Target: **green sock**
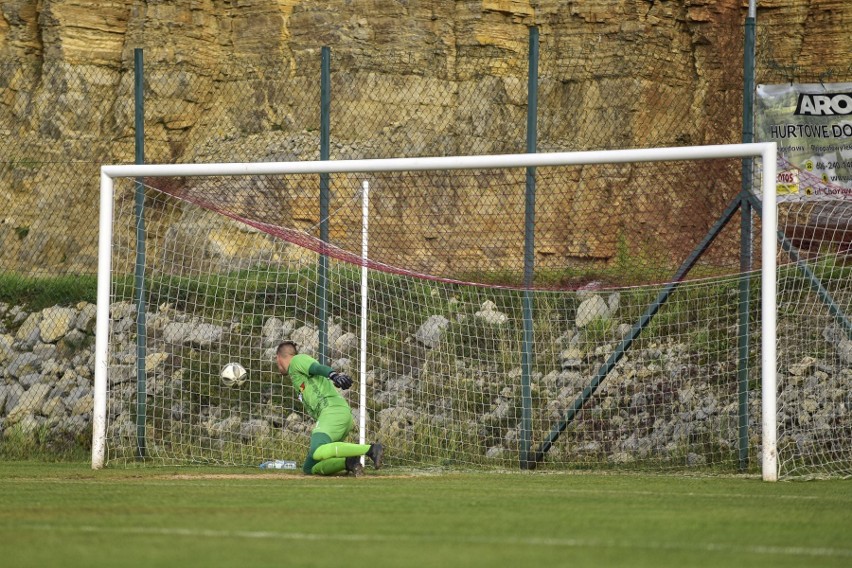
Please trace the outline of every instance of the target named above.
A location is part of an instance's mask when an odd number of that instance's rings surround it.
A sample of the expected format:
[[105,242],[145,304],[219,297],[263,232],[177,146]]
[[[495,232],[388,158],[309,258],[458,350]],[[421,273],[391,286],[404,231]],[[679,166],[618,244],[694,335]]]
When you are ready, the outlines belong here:
[[313,432],[310,439],[310,446],[303,467],[303,472],[307,474],[311,474],[313,468],[317,462],[313,457],[314,452],[321,446],[325,444],[332,443],[329,435],[322,432]]
[[321,462],[333,458],[341,458],[361,456],[366,454],[370,448],[370,444],[357,444],[342,442],[335,442],[322,445],[313,453],[313,459]]
[[337,458],[326,459],[317,463],[312,467],[311,472],[312,474],[327,475],[332,475],[344,470],[346,466],[346,457],[341,457]]

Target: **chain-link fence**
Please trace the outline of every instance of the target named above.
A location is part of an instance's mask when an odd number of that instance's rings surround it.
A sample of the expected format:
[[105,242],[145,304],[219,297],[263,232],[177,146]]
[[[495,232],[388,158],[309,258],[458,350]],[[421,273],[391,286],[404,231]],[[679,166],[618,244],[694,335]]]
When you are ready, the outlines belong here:
[[[537,151],[552,151],[711,144],[740,142],[742,129],[744,13],[714,19],[682,14],[672,7],[658,17],[635,13],[581,14],[568,25],[557,9],[544,6],[505,37],[475,40],[477,30],[468,30],[454,46],[439,42],[403,47],[377,42],[372,50],[331,42],[330,159],[517,153],[527,151],[529,23],[539,29]],[[99,166],[109,163],[133,163],[136,148],[133,52],[127,49],[115,64],[49,58],[0,62],[0,129],[3,135],[0,181],[0,426],[8,439],[21,439],[2,450],[60,439],[60,450],[84,435],[91,406],[94,280],[97,266]],[[144,37],[144,150],[147,163],[191,163],[314,160],[320,158],[321,36],[304,40],[304,48],[292,49],[287,58],[262,57],[253,62],[180,59],[158,47],[157,28]],[[852,69],[825,66],[842,58],[811,57],[802,45],[795,49],[777,18],[770,13],[757,29],[756,82],[836,82],[852,80]],[[536,268],[560,270],[573,263],[608,262],[618,255],[616,239],[594,251],[572,249],[558,216],[550,216],[550,227],[538,227]],[[513,260],[495,268],[519,272],[523,250],[523,204],[510,206],[518,217],[472,233],[495,239],[479,248],[514,249]],[[395,215],[406,232],[422,223],[423,195],[393,195]],[[312,230],[319,224],[318,204],[288,205],[295,225]],[[451,253],[445,246],[430,256],[414,252],[418,271],[441,272]],[[634,205],[616,200],[596,217],[571,222],[608,223]],[[477,210],[472,200],[465,205],[443,202],[429,219]],[[505,204],[481,202],[481,217],[467,216],[465,223],[488,223],[487,215]],[[465,272],[488,270],[487,256],[454,270]],[[708,212],[733,196],[720,193],[709,197]],[[560,207],[541,194],[539,207]],[[824,47],[848,53],[848,45]],[[613,172],[614,179],[626,178],[625,172]],[[391,249],[393,242],[373,245]]]

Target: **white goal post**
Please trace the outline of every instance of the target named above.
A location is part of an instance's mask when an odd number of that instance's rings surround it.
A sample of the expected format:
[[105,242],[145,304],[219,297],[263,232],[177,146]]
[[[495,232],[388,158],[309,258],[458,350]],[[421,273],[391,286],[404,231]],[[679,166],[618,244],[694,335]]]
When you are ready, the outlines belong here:
[[[96,348],[92,457],[92,469],[104,468],[107,439],[110,323],[114,219],[114,182],[119,178],[218,176],[266,176],[300,174],[394,172],[504,168],[532,168],[669,161],[760,158],[761,162],[760,192],[762,196],[761,259],[762,282],[761,345],[762,438],[760,442],[763,480],[774,481],[778,478],[776,404],[776,262],[778,247],[776,196],[776,143],[753,143],[748,144],[640,149],[478,156],[291,162],[136,165],[110,165],[101,167],[100,184],[100,217]],[[360,330],[360,346],[361,381],[366,372],[364,351],[369,347],[365,323]],[[361,408],[365,405],[366,387],[361,386]],[[359,434],[363,437],[365,426],[362,421]],[[363,254],[367,251],[365,234]]]

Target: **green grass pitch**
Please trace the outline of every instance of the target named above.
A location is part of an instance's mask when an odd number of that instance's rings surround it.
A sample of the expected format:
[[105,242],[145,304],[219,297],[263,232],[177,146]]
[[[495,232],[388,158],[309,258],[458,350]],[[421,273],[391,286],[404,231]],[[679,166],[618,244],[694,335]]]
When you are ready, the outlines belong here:
[[691,477],[548,473],[420,472],[390,468],[358,478],[317,478],[294,473],[226,468],[156,468],[91,471],[86,464],[0,462],[0,565],[12,567],[73,566],[218,566],[433,566],[437,567],[554,566],[852,566],[852,481],[817,481],[768,484],[751,477]]

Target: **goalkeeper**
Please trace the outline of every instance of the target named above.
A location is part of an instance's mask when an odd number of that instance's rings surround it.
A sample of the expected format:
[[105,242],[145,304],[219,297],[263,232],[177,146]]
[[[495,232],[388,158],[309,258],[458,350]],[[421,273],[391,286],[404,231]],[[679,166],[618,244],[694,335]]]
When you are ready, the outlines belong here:
[[351,387],[352,379],[344,373],[336,372],[331,368],[323,365],[307,354],[299,354],[296,344],[291,341],[283,341],[277,348],[276,358],[279,371],[284,375],[288,375],[306,411],[317,422],[310,437],[310,446],[303,468],[305,474],[331,475],[344,470],[353,475],[360,476],[363,472],[360,456],[370,456],[376,470],[381,468],[383,449],[381,444],[358,444],[341,442],[351,430],[354,424],[350,407],[335,387],[345,390]]

